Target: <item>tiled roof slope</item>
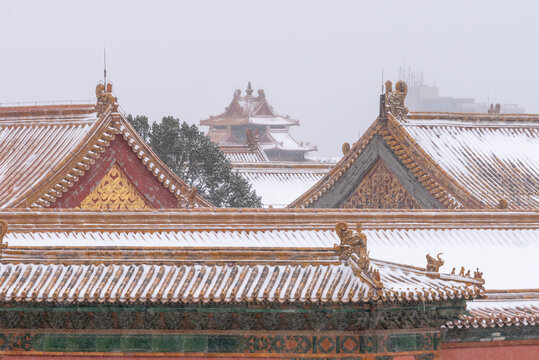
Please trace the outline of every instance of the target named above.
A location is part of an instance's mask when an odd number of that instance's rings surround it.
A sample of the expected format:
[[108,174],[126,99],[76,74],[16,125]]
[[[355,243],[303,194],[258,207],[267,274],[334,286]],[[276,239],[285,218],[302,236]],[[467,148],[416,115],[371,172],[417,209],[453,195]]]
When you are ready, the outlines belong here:
[[[333,246],[342,243],[335,231],[335,218],[352,218],[363,215],[331,212],[323,213],[310,212],[298,213],[296,219],[290,211],[251,211],[197,210],[154,212],[66,212],[41,211],[10,211],[0,212],[0,217],[8,223],[9,229],[2,242],[8,246],[3,248],[0,263],[0,301],[93,302],[143,302],[148,301],[171,302],[332,302],[336,303],[378,301],[398,302],[405,301],[419,301],[436,302],[456,298],[473,299],[483,294],[483,279],[467,275],[454,275],[427,271],[423,268],[372,259],[369,263],[379,274],[382,285],[372,282],[353,257],[344,260]],[[246,227],[247,223],[265,226],[264,230]],[[273,246],[280,242],[281,248]]]
[[486,208],[495,208],[501,199],[505,200],[511,209],[539,208],[539,116],[523,115],[507,115],[501,114],[475,115],[414,113],[401,122],[402,127],[436,164],[454,179],[455,183],[467,190]]
[[95,106],[91,105],[66,105],[64,106],[16,107],[0,107],[0,141],[2,145],[0,151],[0,207],[4,208],[17,206],[23,201],[29,190],[38,188],[40,183],[44,182],[58,170],[63,164],[89,137],[89,133],[97,121]]
[[258,145],[252,148],[246,144],[244,145],[220,145],[220,148],[223,152],[228,160],[232,163],[241,163],[264,162],[269,162],[269,160],[262,148]]
[[281,208],[285,207],[300,195],[310,188],[322,178],[334,165],[333,163],[289,162],[269,162],[259,163],[253,162],[251,163],[232,163],[233,168],[247,180],[256,192],[258,196],[261,196],[263,206],[268,207]]
[[212,211],[204,209],[152,212],[115,212],[111,213],[68,211],[60,213],[49,211],[0,211],[0,218],[9,223],[9,230],[4,239],[10,246],[2,251],[2,262],[15,263],[28,260],[44,263],[75,263],[74,251],[83,255],[76,263],[104,263],[103,254],[111,258],[111,263],[171,264],[176,262],[196,264],[205,259],[222,258],[226,252],[227,261],[261,264],[269,259],[278,265],[312,264],[334,252],[333,247],[341,241],[335,231],[336,222],[361,223],[371,257],[394,263],[405,263],[421,269],[427,264],[426,254],[443,253],[444,265],[441,271],[460,273],[463,266],[472,276],[478,267],[490,288],[529,288],[538,287],[535,274],[539,273],[536,255],[539,251],[539,212],[483,211],[429,211],[401,212],[334,210],[247,209],[243,210],[216,209]]
[[438,301],[455,298],[475,299],[482,291],[479,284],[463,277],[448,277],[444,279],[434,279],[425,275],[425,270],[373,260],[373,265],[379,269],[385,288],[378,294],[355,273],[350,266],[335,259],[323,260],[314,265],[292,261],[285,265],[279,265],[265,259],[257,259],[256,263],[243,264],[227,258],[216,264],[199,259],[197,264],[124,264],[120,262],[105,264],[10,264],[0,263],[0,301],[33,302],[141,302],[147,301],[164,303],[173,302],[191,303],[204,302],[278,302],[344,303],[375,300],[396,301]]
[[[122,136],[146,168],[182,203],[192,190],[181,180],[154,154],[120,113],[110,110],[98,117],[95,105],[53,105],[48,106],[0,107],[0,141],[2,145],[0,152],[0,208],[17,208],[22,207],[43,208],[47,207],[78,181],[106,149],[115,136]],[[194,195],[193,206],[210,206],[208,202],[198,195]]]
[[446,323],[446,327],[451,329],[476,328],[522,327],[539,325],[539,290],[535,289],[523,290],[506,291],[494,290],[486,291],[486,297],[483,299],[478,299],[467,303],[467,309],[470,315],[462,315],[456,320]]
[[411,113],[399,119],[388,112],[387,119],[377,119],[329,174],[292,203],[289,207],[308,207],[324,195],[346,172],[355,162],[375,136],[380,136],[387,144],[393,153],[423,187],[446,208],[491,209],[501,205],[511,209],[535,209],[539,207],[539,150],[539,115],[424,113]]

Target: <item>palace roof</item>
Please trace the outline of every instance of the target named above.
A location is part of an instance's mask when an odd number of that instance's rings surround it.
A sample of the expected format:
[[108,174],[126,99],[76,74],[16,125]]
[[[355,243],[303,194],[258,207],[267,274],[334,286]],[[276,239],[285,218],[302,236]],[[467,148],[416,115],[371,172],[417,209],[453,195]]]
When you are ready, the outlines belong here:
[[[170,207],[187,206],[188,198],[192,200],[192,206],[210,206],[208,202],[198,195],[180,179],[159,159],[125,119],[112,105],[108,108],[99,110],[99,105],[64,105],[9,107],[0,107],[0,141],[2,145],[0,152],[0,208],[18,208],[75,207],[71,205],[65,205],[68,195],[75,198],[85,191],[89,192],[104,174],[98,174],[101,167],[113,170],[115,175],[125,176],[130,186],[138,182],[138,189],[132,191],[154,207]],[[130,176],[130,172],[136,173],[136,177]]]
[[[7,301],[141,301],[246,301],[353,302],[373,300],[390,301],[437,301],[454,297],[475,297],[482,292],[482,270],[489,287],[536,287],[537,262],[533,260],[539,249],[539,213],[502,211],[486,212],[438,211],[394,212],[335,210],[213,209],[194,209],[190,210],[111,212],[74,211],[2,211],[0,216],[9,226],[3,240],[0,275],[0,299]],[[358,257],[343,258],[339,249],[344,241],[334,227],[340,222],[361,224],[370,254],[371,258],[371,275],[358,267]],[[443,251],[446,271],[432,273],[425,270],[425,255]],[[380,288],[373,286],[372,271],[379,273]],[[483,248],[489,248],[489,256],[480,256]],[[448,275],[450,267],[458,269]]]
[[499,290],[487,290],[485,293],[485,298],[467,302],[467,309],[470,315],[461,315],[458,319],[446,323],[446,327],[450,329],[483,328],[514,327],[536,326],[539,325],[539,289],[531,289],[529,290],[511,290],[507,291]]
[[236,90],[232,101],[226,109],[224,113],[200,121],[201,125],[215,126],[224,125],[233,126],[251,124],[262,125],[294,126],[299,125],[299,121],[292,119],[288,116],[282,116],[275,113],[267,101],[263,90],[258,90],[258,95],[254,97],[251,85],[249,82],[245,96],[241,96],[241,90]]
[[[292,203],[289,207],[332,207],[351,206],[351,194],[359,192],[363,194],[377,185],[368,183],[368,178],[375,168],[387,180],[396,179],[402,197],[411,197],[407,208],[467,208],[471,209],[492,208],[526,209],[539,207],[539,121],[539,115],[508,114],[413,113],[396,115],[389,111],[384,117],[380,116],[327,176]],[[369,207],[369,195],[361,195],[367,197],[358,201],[359,206]],[[375,199],[389,207],[389,199]]]
[[334,165],[334,163],[308,162],[268,162],[233,162],[232,165],[235,171],[242,175],[251,185],[256,192],[262,199],[262,204],[266,207],[271,206],[277,208],[285,207],[295,199],[319,181]]
[[[4,237],[0,266],[0,301],[107,302],[131,302],[148,301],[171,302],[332,302],[337,303],[375,301],[441,301],[454,298],[472,299],[482,294],[484,281],[481,274],[448,274],[383,260],[368,259],[353,250],[350,254],[345,251],[347,237],[334,229],[337,222],[363,223],[365,232],[354,233],[366,238],[370,254],[385,255],[376,251],[376,231],[391,227],[398,234],[410,226],[428,229],[424,236],[449,223],[466,227],[492,227],[484,219],[500,218],[501,227],[533,228],[539,215],[534,213],[504,213],[458,214],[406,213],[396,214],[342,211],[236,210],[222,209],[202,209],[149,212],[16,211],[0,211],[0,218],[7,222],[8,230]],[[508,239],[517,236],[508,229]]]

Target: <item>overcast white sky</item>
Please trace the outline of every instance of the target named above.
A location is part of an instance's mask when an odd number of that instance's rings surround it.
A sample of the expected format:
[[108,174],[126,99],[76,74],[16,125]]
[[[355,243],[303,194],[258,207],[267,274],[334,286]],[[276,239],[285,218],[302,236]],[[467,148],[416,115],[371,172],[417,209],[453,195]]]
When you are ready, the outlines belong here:
[[192,123],[223,111],[232,98],[234,88],[243,88],[250,79],[255,89],[264,88],[269,101],[277,112],[290,115],[300,120],[302,125],[293,132],[299,140],[318,144],[321,155],[339,155],[342,142],[354,142],[376,117],[381,83],[381,68],[385,69],[386,78],[397,80],[398,67],[404,62],[415,70],[424,72],[426,83],[437,82],[442,95],[474,98],[483,102],[517,103],[530,112],[539,113],[539,9],[536,1],[275,1],[77,1],[0,1],[0,102],[92,99],[97,81],[102,80],[103,48],[107,47],[108,77],[113,83],[122,108],[128,113],[148,115],[153,120],[170,114]]

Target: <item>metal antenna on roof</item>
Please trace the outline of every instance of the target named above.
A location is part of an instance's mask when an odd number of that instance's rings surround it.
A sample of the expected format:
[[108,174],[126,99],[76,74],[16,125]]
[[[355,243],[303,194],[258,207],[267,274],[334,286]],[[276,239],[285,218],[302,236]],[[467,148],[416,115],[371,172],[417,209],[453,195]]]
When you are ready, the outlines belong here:
[[104,85],[106,86],[107,82],[106,84],[106,47],[104,47]]
[[382,78],[381,87],[381,93],[384,93],[384,69],[382,66],[381,73],[381,80]]

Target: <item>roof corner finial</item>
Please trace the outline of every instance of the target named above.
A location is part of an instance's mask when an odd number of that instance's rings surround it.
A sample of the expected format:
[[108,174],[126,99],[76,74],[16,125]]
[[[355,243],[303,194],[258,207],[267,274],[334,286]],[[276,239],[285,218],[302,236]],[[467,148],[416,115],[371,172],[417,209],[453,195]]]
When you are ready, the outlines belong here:
[[105,114],[105,113],[110,107],[113,112],[117,111],[118,107],[117,99],[112,92],[112,83],[99,83],[96,87],[96,92],[97,102],[96,107],[97,115],[100,117]]
[[384,100],[386,108],[394,117],[402,118],[408,113],[408,109],[405,105],[405,100],[408,91],[408,87],[405,81],[399,80],[395,85],[395,91],[393,91],[392,86],[392,82],[389,80],[385,82],[386,90],[385,96]]
[[438,253],[436,258],[433,257],[428,254],[426,256],[427,262],[426,271],[429,272],[439,272],[439,268],[444,264],[444,260],[441,257],[442,253]]
[[370,265],[369,253],[367,250],[367,238],[362,229],[361,224],[358,223],[355,231],[349,229],[348,224],[344,222],[340,222],[336,224],[335,230],[340,240],[340,244],[335,244],[334,249],[337,253],[341,261],[352,261],[359,269],[362,277],[367,279],[375,289],[383,289],[383,284],[380,278],[379,272]]
[[259,89],[258,92],[258,97],[261,99],[265,98],[265,93],[263,89]]
[[246,94],[249,96],[251,96],[253,92],[252,85],[251,87],[251,83],[249,80],[248,85],[246,90]]

